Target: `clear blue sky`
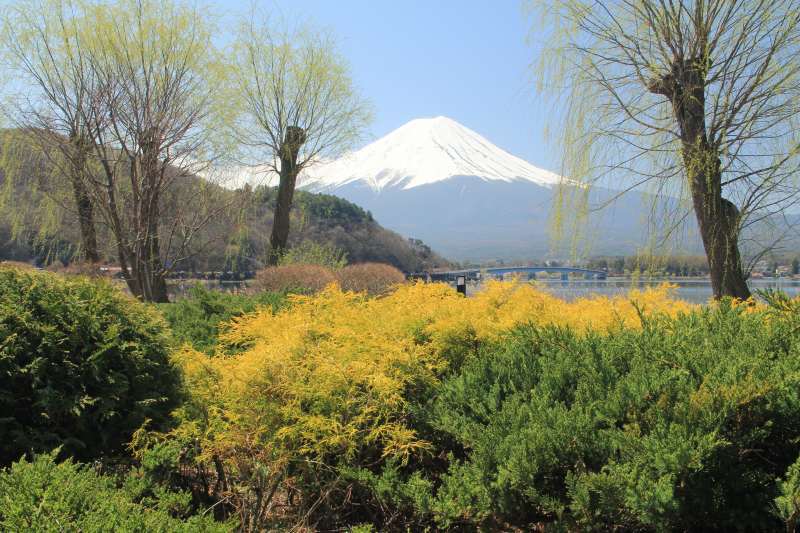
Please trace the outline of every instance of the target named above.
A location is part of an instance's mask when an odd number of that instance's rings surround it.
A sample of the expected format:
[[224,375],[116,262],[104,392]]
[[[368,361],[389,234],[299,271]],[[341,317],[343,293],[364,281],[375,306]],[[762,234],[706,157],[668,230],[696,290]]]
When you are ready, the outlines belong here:
[[[541,167],[558,171],[558,161],[552,145],[546,142],[544,133],[549,105],[536,94],[532,65],[536,60],[536,50],[527,41],[532,23],[524,12],[522,0],[274,0],[257,3],[259,9],[276,9],[280,15],[290,20],[294,15],[317,26],[329,29],[338,37],[341,52],[350,62],[356,84],[373,105],[376,116],[367,140],[373,140],[414,118],[445,115],[480,133],[499,146]],[[229,2],[218,0],[213,3],[221,13],[246,13],[251,5],[247,0]]]

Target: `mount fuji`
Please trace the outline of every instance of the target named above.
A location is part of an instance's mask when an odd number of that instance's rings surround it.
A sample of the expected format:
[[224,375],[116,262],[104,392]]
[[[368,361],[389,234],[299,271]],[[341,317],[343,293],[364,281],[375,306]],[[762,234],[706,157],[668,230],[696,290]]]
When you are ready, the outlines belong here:
[[435,118],[412,120],[380,139],[355,152],[327,164],[311,168],[304,177],[303,186],[315,190],[337,189],[352,183],[360,183],[379,193],[385,189],[399,189],[406,190],[430,185],[460,176],[474,176],[486,182],[512,183],[516,181],[528,182],[545,187],[552,187],[560,183],[560,177],[553,173],[536,167],[496,146],[475,132],[449,118],[440,116]]
[[[342,197],[370,211],[380,224],[407,237],[420,239],[450,259],[473,261],[502,260],[510,261],[545,257],[552,253],[550,215],[561,178],[555,173],[536,167],[498,147],[477,133],[446,117],[413,120],[374,142],[339,159],[311,167],[300,176],[298,186],[313,192],[322,192]],[[589,218],[591,254],[627,254],[633,252],[646,241],[643,205],[629,200]],[[592,191],[599,200],[614,195],[611,191]]]

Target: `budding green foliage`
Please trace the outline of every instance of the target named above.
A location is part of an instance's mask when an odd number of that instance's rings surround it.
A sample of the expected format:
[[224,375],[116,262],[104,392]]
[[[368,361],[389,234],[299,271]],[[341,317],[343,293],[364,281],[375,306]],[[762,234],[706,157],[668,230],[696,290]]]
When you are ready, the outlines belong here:
[[348,63],[338,50],[336,40],[330,33],[307,25],[294,28],[286,23],[252,14],[248,19],[241,21],[231,51],[231,99],[238,107],[237,137],[251,160],[276,170],[288,128],[300,127],[306,135],[296,164],[302,168],[324,157],[332,157],[351,147],[360,137],[371,118],[370,107],[354,85]]

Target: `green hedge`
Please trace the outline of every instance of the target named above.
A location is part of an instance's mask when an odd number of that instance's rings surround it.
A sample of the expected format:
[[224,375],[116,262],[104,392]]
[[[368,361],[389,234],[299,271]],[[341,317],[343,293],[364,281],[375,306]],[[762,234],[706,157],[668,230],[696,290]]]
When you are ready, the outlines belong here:
[[0,436],[0,464],[8,464],[25,453],[47,451],[60,446],[65,454],[84,460],[122,453],[132,434],[147,419],[151,420],[150,428],[158,429],[168,421],[171,410],[179,404],[180,373],[170,362],[168,351],[169,342],[163,321],[154,310],[137,302],[105,282],[2,267],[0,271]]

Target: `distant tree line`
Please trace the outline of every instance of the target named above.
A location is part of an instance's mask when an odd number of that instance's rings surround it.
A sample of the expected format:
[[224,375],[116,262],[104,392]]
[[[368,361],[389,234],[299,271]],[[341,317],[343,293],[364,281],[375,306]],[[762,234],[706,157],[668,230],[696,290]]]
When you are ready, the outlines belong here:
[[708,263],[705,256],[689,255],[678,255],[676,256],[662,256],[645,258],[637,256],[602,256],[589,259],[586,263],[587,268],[602,270],[606,270],[610,273],[619,275],[636,273],[643,274],[654,274],[679,277],[704,276],[709,274]]

